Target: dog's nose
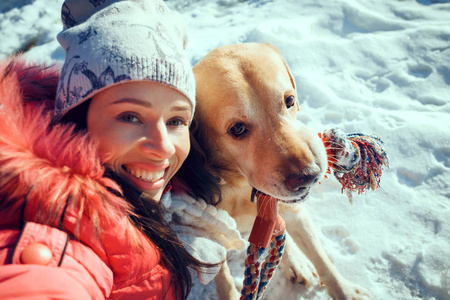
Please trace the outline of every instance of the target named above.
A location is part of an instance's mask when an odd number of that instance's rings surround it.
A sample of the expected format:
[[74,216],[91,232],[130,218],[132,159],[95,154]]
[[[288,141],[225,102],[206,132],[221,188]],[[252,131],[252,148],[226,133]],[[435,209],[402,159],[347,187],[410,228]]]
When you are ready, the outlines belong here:
[[286,186],[288,190],[295,192],[299,191],[310,186],[318,181],[318,175],[320,174],[312,173],[314,174],[309,174],[297,175],[299,174],[290,175],[286,178],[285,183]]

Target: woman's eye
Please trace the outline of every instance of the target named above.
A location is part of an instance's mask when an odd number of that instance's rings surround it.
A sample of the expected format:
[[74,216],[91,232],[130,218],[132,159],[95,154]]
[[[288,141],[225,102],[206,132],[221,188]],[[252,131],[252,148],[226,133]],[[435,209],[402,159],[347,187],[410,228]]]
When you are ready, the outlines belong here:
[[136,116],[134,114],[130,114],[128,113],[126,114],[122,114],[119,118],[120,120],[125,122],[128,123],[134,124],[139,123],[141,123],[140,119]]
[[247,129],[243,123],[236,123],[227,131],[236,138],[241,138],[246,134],[248,130]]
[[170,126],[175,126],[173,127],[180,126],[188,124],[187,123],[184,119],[178,118],[174,118],[176,119],[172,119],[167,122],[167,125]]
[[288,109],[294,106],[295,104],[295,98],[294,96],[290,96],[285,99],[285,103],[287,108]]

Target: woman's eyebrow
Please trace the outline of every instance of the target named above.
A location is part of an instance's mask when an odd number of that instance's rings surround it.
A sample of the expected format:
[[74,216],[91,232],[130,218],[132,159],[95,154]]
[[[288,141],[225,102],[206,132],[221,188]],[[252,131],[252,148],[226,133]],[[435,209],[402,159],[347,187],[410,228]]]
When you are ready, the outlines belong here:
[[[111,103],[111,105],[117,104],[128,103],[139,105],[147,108],[151,108],[152,106],[153,105],[149,102],[134,98],[121,98]],[[170,109],[172,111],[187,111],[191,110],[191,109],[190,105],[178,105],[180,106],[175,106]]]
[[134,98],[122,98],[120,99],[115,101],[111,103],[111,105],[116,104],[129,103],[138,105],[146,107],[152,107],[152,104],[149,102]]
[[191,110],[191,106],[189,105],[184,106],[184,105],[182,106],[174,106],[169,110],[174,111],[187,111]]

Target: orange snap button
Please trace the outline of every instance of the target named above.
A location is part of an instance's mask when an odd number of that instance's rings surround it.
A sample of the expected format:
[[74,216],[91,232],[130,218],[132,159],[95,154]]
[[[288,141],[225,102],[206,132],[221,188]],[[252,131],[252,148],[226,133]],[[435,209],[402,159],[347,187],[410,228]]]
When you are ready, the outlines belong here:
[[46,265],[50,263],[52,257],[52,253],[50,249],[47,245],[40,243],[34,243],[26,246],[21,255],[21,262],[24,264],[31,264]]

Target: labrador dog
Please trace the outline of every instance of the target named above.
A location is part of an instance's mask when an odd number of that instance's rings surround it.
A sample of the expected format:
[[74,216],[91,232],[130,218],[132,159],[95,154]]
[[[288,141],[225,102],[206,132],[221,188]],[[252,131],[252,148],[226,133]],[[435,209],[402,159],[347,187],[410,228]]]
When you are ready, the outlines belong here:
[[[316,133],[311,131],[296,118],[300,109],[295,82],[289,68],[278,50],[269,44],[248,43],[220,47],[212,51],[193,67],[197,86],[196,92],[197,104],[194,120],[193,134],[196,141],[204,151],[208,161],[209,172],[220,179],[220,186],[222,199],[218,207],[227,211],[236,221],[239,231],[245,235],[249,233],[256,215],[256,204],[250,201],[253,188],[280,200],[280,213],[285,221],[288,234],[282,263],[287,264],[285,279],[309,285],[317,273],[332,299],[368,299],[369,295],[365,290],[343,278],[332,264],[315,233],[306,209],[302,204],[313,186],[322,178],[327,168],[327,157],[323,143]],[[217,291],[221,299],[236,299],[240,296],[225,262],[215,281]]]

